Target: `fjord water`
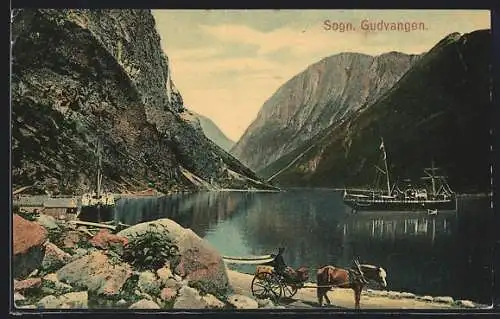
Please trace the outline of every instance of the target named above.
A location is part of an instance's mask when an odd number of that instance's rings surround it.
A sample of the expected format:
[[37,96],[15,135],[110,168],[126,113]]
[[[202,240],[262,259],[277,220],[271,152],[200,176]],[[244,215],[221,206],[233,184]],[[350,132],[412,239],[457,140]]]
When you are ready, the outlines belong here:
[[[460,199],[457,212],[441,212],[436,216],[430,216],[425,212],[369,212],[352,215],[350,209],[343,204],[340,192],[330,190],[310,189],[297,189],[284,192],[204,192],[188,194],[180,194],[159,198],[120,199],[117,203],[116,216],[122,223],[131,224],[163,218],[169,218],[192,230],[215,246],[222,255],[231,256],[261,255],[271,253],[281,246],[286,247],[284,257],[287,264],[295,268],[304,265],[310,267],[310,278],[315,281],[315,269],[323,265],[330,264],[340,267],[349,267],[354,256],[358,256],[361,262],[380,265],[388,272],[388,289],[396,291],[407,291],[418,295],[451,296],[457,299],[468,299],[487,304],[491,304],[492,288],[491,266],[493,259],[493,214],[488,198],[476,198]],[[229,265],[233,269],[249,273],[255,271],[255,265]]]

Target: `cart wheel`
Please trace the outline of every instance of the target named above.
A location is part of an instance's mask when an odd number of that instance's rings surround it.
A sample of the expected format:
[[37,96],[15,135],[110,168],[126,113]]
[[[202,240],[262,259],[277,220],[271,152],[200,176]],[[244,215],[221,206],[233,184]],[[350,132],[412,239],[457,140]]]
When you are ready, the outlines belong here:
[[297,293],[298,289],[296,285],[284,285],[283,288],[283,296],[286,298],[290,298],[294,296]]
[[275,301],[281,298],[282,292],[282,287],[280,282],[276,276],[268,273],[261,273],[255,275],[252,281],[251,286],[253,296],[259,299],[264,299],[268,298]]

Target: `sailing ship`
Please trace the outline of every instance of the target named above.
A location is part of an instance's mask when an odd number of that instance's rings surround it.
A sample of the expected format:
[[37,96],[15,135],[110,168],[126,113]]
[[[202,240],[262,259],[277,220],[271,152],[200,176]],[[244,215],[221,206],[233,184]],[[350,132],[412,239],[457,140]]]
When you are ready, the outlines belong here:
[[387,155],[383,140],[382,138],[380,147],[384,164],[384,168],[376,167],[378,175],[380,174],[385,175],[385,182],[384,189],[376,188],[370,189],[344,190],[343,202],[355,211],[360,210],[389,211],[421,211],[456,210],[457,205],[456,200],[456,196],[446,181],[446,176],[438,176],[434,173],[439,169],[435,167],[432,161],[432,167],[424,169],[425,176],[420,179],[430,181],[430,185],[420,187],[416,186],[410,181],[406,180],[407,184],[402,187],[396,183],[391,185],[387,160]]
[[96,222],[105,222],[114,220],[114,214],[115,202],[113,193],[102,192],[102,164],[101,145],[98,141],[96,153],[97,155],[97,166],[96,187],[94,191],[82,195],[81,200],[81,207],[77,218],[83,221]]

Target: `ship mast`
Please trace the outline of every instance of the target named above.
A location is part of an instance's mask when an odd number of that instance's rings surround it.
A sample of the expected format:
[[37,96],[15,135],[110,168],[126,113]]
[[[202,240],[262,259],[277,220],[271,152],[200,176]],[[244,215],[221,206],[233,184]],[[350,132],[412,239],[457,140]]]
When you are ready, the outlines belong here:
[[424,179],[429,179],[431,180],[432,192],[433,195],[436,195],[436,186],[435,179],[438,178],[444,178],[444,176],[437,176],[435,175],[435,171],[439,169],[434,166],[434,159],[431,163],[431,168],[425,168],[424,171],[428,176],[424,177],[421,178]]
[[381,142],[380,149],[381,149],[383,153],[383,157],[384,161],[386,178],[387,188],[387,195],[389,196],[391,195],[391,191],[389,173],[387,161],[387,156],[383,138],[381,136]]

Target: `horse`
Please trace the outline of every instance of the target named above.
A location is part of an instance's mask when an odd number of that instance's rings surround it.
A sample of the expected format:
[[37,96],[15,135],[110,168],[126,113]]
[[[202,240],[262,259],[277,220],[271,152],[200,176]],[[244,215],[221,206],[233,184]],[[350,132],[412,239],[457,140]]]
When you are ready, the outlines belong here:
[[[367,283],[362,281],[361,278],[354,274],[355,268],[348,270],[336,267],[331,265],[327,265],[318,269],[317,274],[317,296],[319,305],[323,307],[323,296],[330,306],[331,303],[326,293],[334,287],[345,288],[350,288],[354,290],[355,305],[355,309],[360,309],[360,304],[361,292]],[[375,283],[385,289],[387,286],[386,275],[387,277],[386,271],[381,267],[365,264],[360,264],[359,269],[363,272],[363,276],[367,282]]]

